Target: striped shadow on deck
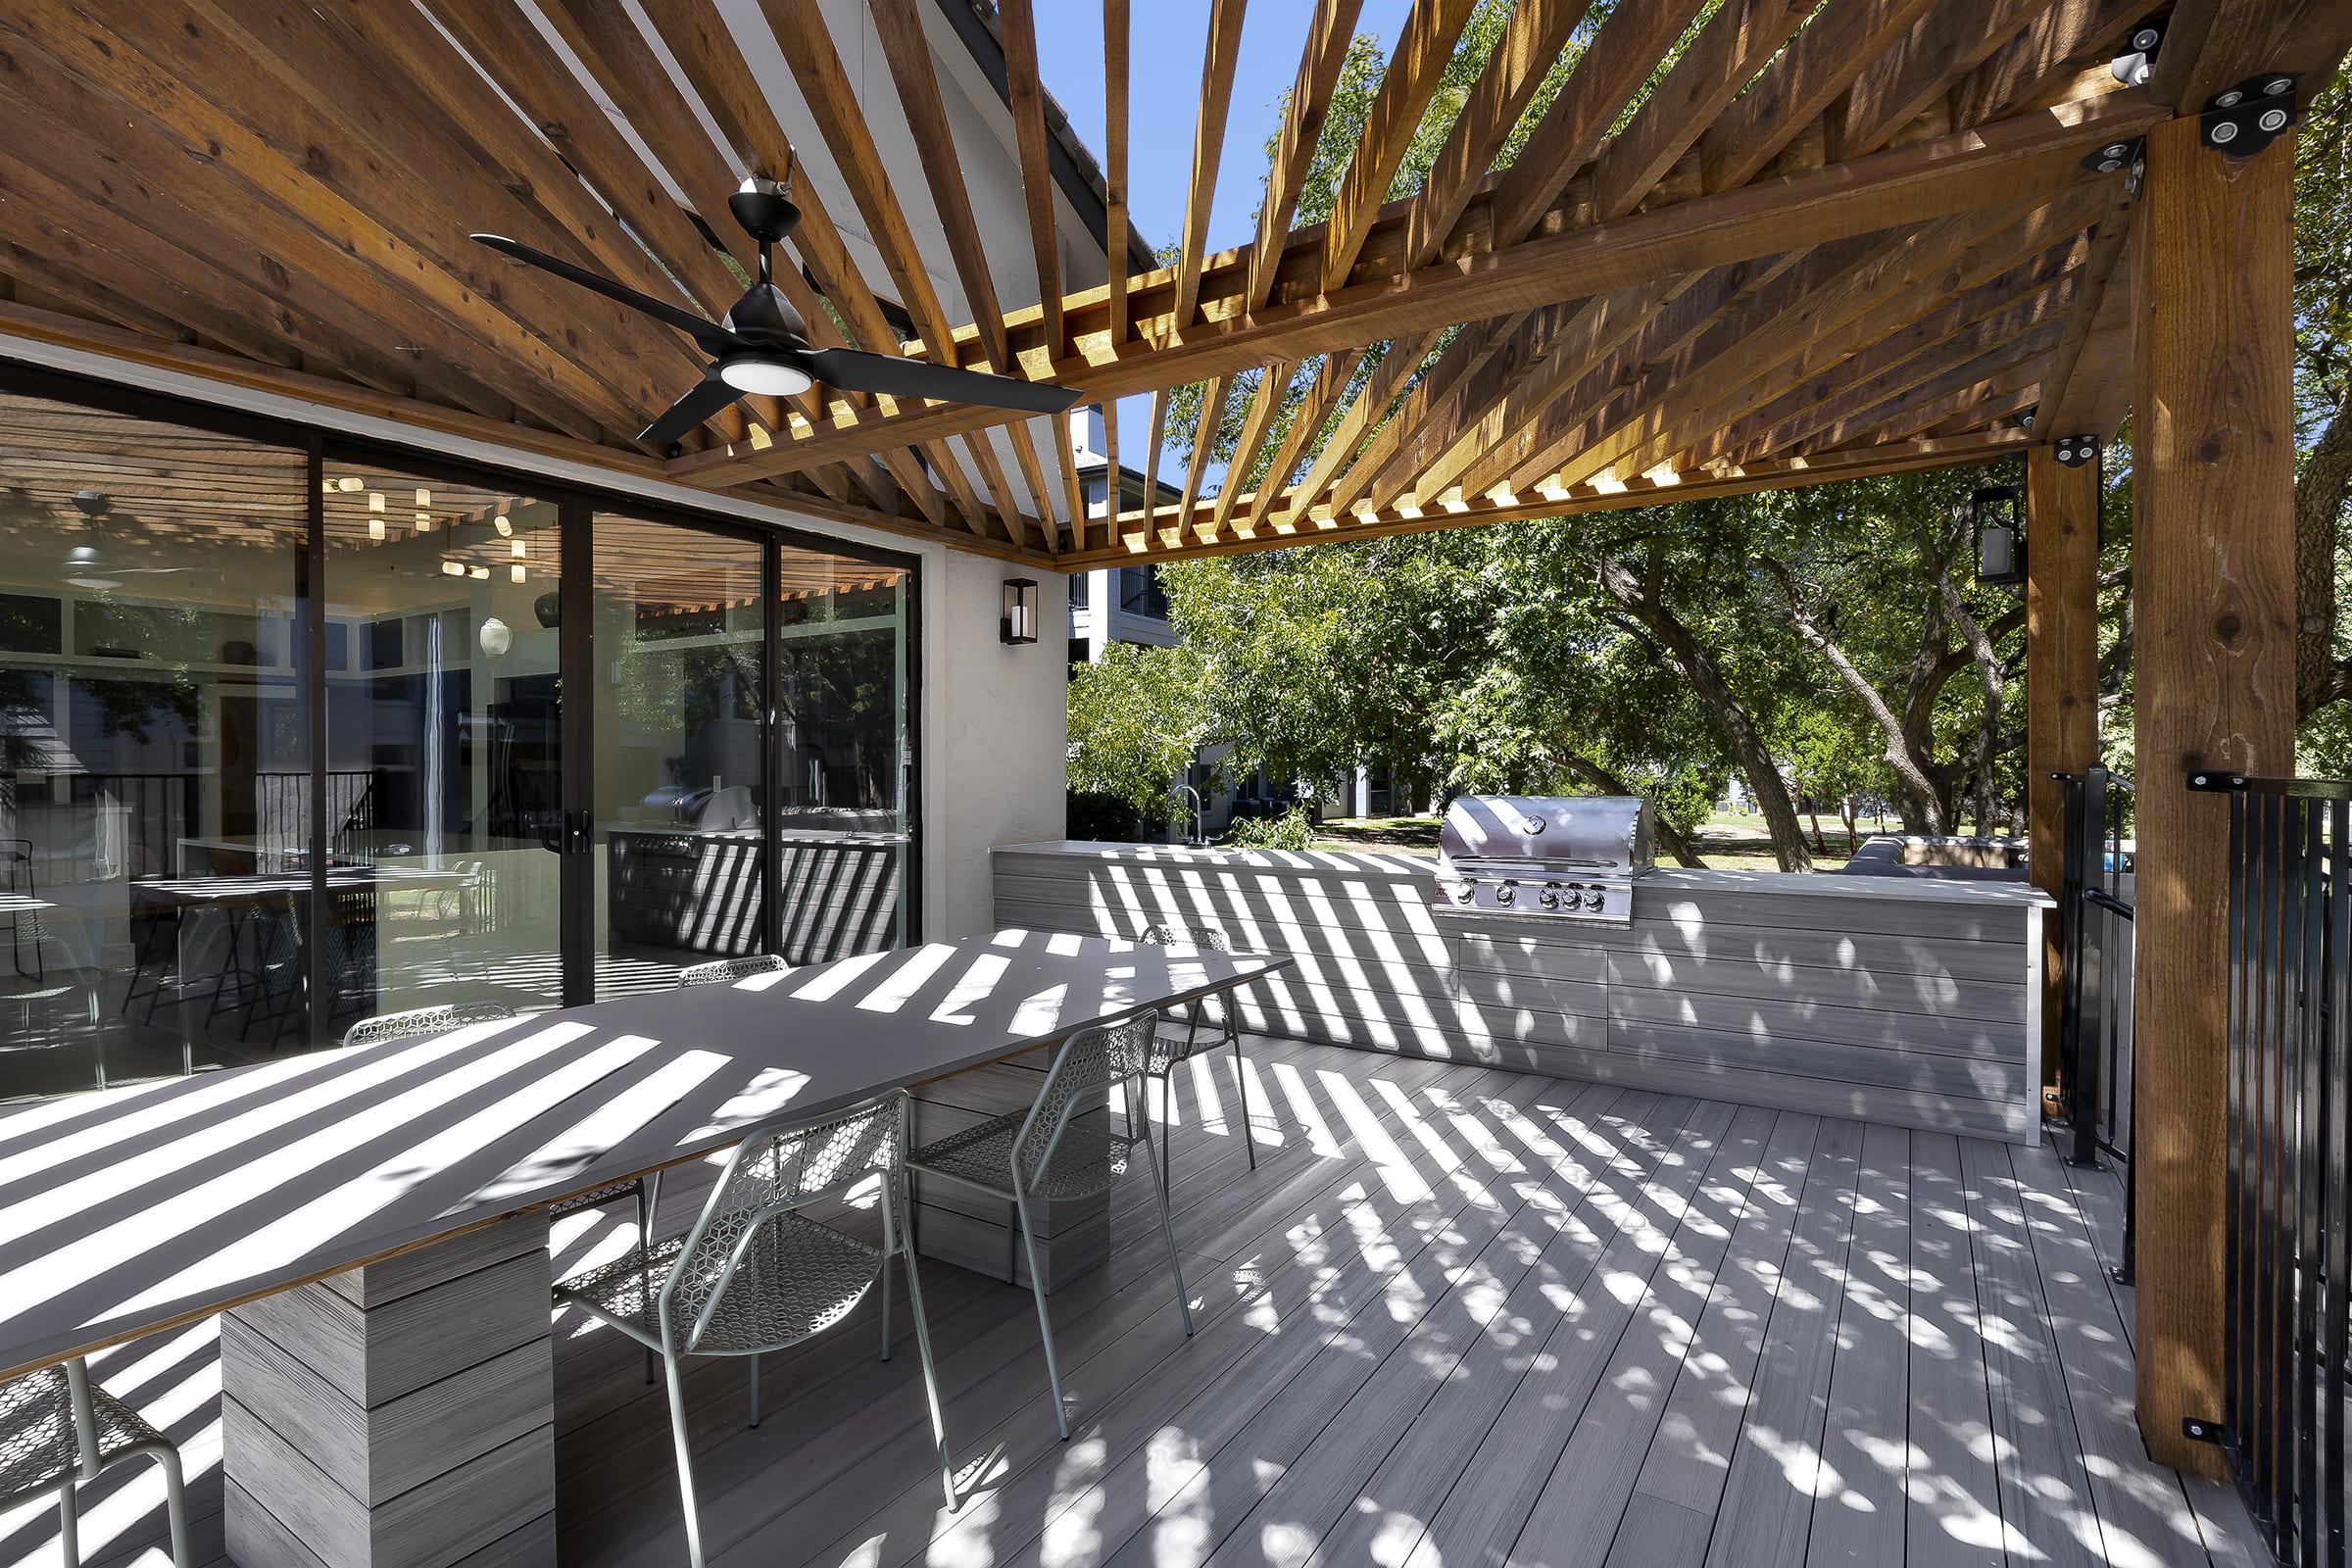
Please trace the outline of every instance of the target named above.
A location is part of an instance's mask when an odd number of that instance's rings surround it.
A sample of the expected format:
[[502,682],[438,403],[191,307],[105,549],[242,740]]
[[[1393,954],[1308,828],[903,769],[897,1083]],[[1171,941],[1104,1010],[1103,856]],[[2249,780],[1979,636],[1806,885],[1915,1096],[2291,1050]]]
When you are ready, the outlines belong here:
[[[687,1375],[707,1539],[722,1564],[1201,1564],[1618,1565],[2255,1564],[2261,1559],[2232,1493],[2148,1464],[2132,1424],[2131,1297],[2104,1275],[2122,1216],[2113,1176],[2067,1171],[2052,1151],[1298,1042],[1250,1041],[1261,1168],[1248,1170],[1224,1061],[1180,1070],[1174,1116],[1177,1227],[1200,1333],[1181,1335],[1142,1178],[1113,1195],[1110,1260],[1052,1298],[1073,1414],[1071,1443],[1056,1444],[1028,1292],[934,1263],[924,1273],[963,1507],[940,1510],[914,1355],[877,1360],[871,1301],[841,1331],[768,1362],[764,1425],[744,1427],[744,1369],[714,1360]],[[565,1316],[557,1323],[559,1527],[566,1566],[666,1568],[683,1558],[665,1412],[633,1347]],[[190,1330],[95,1358],[96,1370],[188,1446],[201,1560],[220,1561],[218,1399],[210,1331]],[[91,1561],[125,1561],[162,1541],[161,1497],[129,1467],[89,1490]],[[54,1512],[40,1507],[0,1520],[0,1564],[55,1561]],[[617,1222],[584,1215],[558,1229],[565,1268],[624,1245]],[[682,1227],[701,1195],[680,1179],[664,1195],[664,1224]]]

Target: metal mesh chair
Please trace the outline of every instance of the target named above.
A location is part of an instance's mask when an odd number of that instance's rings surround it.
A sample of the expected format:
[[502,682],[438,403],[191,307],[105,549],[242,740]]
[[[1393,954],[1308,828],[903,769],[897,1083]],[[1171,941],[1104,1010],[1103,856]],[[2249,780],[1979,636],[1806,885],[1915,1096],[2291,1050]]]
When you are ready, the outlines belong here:
[[345,1049],[375,1045],[390,1041],[448,1032],[469,1024],[515,1018],[514,1009],[503,1003],[487,1000],[442,1004],[373,1016],[355,1023],[345,1032],[342,1043]]
[[[1030,1203],[1105,1193],[1128,1167],[1132,1149],[1140,1142],[1152,1176],[1186,1335],[1192,1335],[1193,1324],[1171,1223],[1162,1167],[1152,1153],[1149,1120],[1138,1114],[1136,1089],[1152,1058],[1158,1014],[1148,1011],[1124,1021],[1080,1032],[1061,1047],[1031,1108],[999,1116],[918,1149],[906,1160],[908,1168],[994,1196],[1008,1202],[1007,1281],[1015,1276],[1011,1232],[1015,1225],[1026,1251],[1059,1432],[1066,1442],[1068,1432],[1044,1281],[1035,1245]],[[1106,1093],[1113,1084],[1122,1092],[1128,1135],[1072,1125],[1075,1116],[1093,1105],[1093,1091]]]
[[[695,1225],[684,1235],[628,1254],[558,1285],[555,1296],[658,1351],[664,1368],[691,1564],[704,1562],[679,1365],[689,1355],[750,1355],[752,1425],[759,1425],[759,1356],[811,1338],[843,1321],[879,1277],[881,1283],[883,1358],[889,1356],[891,1332],[890,1259],[903,1259],[943,1483],[951,1510],[956,1502],[914,1251],[902,1222],[909,1101],[896,1092],[812,1124],[773,1123],[753,1131],[733,1152]],[[801,1210],[875,1175],[882,1177],[880,1248],[810,1218]]]
[[[1256,1167],[1253,1133],[1237,1013],[1229,996],[1216,999],[1213,1017],[1208,1015],[1209,1002],[1191,1004],[1182,1013],[1164,1016],[1154,1038],[1152,1059],[1144,1075],[1160,1086],[1163,1105],[1173,1106],[1172,1075],[1175,1066],[1201,1052],[1223,1045],[1231,1050],[1242,1127],[1250,1170]],[[1165,946],[1183,945],[1228,954],[1231,946],[1222,932],[1211,928],[1159,924],[1149,928],[1139,940],[1148,944]],[[1172,1119],[1159,1149],[1165,1182],[1173,1126]],[[1204,1038],[1202,1023],[1208,1023],[1210,1031]]]
[[54,1492],[60,1498],[60,1537],[65,1563],[74,1568],[79,1564],[76,1483],[95,1478],[112,1465],[136,1457],[154,1457],[165,1473],[172,1561],[176,1568],[191,1568],[182,1465],[175,1446],[122,1402],[90,1382],[84,1360],[74,1360],[0,1385],[0,1508]]
[[791,967],[782,957],[771,955],[754,955],[709,961],[681,969],[675,980],[679,987],[731,982],[760,974],[783,971]]

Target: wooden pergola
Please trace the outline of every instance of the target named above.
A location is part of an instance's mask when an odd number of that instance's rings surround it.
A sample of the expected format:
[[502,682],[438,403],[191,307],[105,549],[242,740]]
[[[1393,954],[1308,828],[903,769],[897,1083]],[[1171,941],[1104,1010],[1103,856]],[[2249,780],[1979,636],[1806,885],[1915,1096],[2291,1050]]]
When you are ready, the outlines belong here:
[[[760,0],[760,19],[856,208],[836,214],[802,180],[798,261],[778,278],[816,337],[1061,385],[1103,407],[1116,465],[1115,398],[1151,394],[1150,429],[1127,434],[1157,467],[1173,389],[1205,384],[1189,471],[1173,505],[1089,518],[1066,426],[969,407],[813,393],[735,407],[669,455],[630,436],[703,371],[690,341],[473,245],[467,232],[491,227],[715,317],[737,295],[750,251],[723,205],[743,174],[791,172],[785,118],[714,0],[648,3],[651,35],[617,0],[539,0],[551,38],[512,0],[208,0],[129,5],[10,0],[0,24],[0,332],[643,477],[662,477],[1057,570],[1593,511],[2027,455],[2031,497],[2031,751],[2034,778],[2095,760],[2096,468],[2055,463],[2053,440],[2133,427],[2139,873],[2140,1415],[2152,1451],[2185,1468],[2219,1463],[2180,1428],[2219,1403],[2223,808],[2180,786],[2189,765],[2292,770],[2291,133],[2243,159],[2204,144],[2199,113],[2216,94],[2268,73],[2296,73],[2307,103],[2352,42],[2352,4],[2325,0],[1621,0],[1506,168],[1494,162],[1590,10],[1585,0],[1520,0],[1418,192],[1386,202],[1475,0],[1414,0],[1328,222],[1292,221],[1361,0],[1316,0],[1252,244],[1209,255],[1203,243],[1225,142],[1246,0],[1210,0],[1184,236],[1173,266],[1136,272],[1125,241],[1130,0],[1106,0],[1105,284],[1069,290],[1062,275],[1032,0],[1002,0],[993,17],[1035,255],[1034,303],[1006,304],[984,253],[924,25],[932,0],[868,0],[897,102],[858,98],[816,0]],[[952,318],[917,248],[911,212],[929,204],[971,319]],[[1268,478],[1206,493],[1207,436],[1240,405],[1235,473]],[[886,116],[921,150],[921,190],[894,186],[875,126]],[[2167,24],[2144,84],[2110,71],[2130,29]],[[1278,393],[1299,377],[1311,390],[1268,459]],[[887,276],[862,270],[844,227],[860,226]],[[2054,799],[2036,786],[2035,834],[2055,832]],[[1017,489],[990,430],[1004,424]]]

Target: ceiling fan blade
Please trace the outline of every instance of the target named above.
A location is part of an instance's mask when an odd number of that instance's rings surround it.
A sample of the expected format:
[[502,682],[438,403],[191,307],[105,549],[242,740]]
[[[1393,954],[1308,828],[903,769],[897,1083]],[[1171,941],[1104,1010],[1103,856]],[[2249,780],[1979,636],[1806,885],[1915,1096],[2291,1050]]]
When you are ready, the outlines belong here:
[[742,394],[724,382],[712,371],[683,395],[640,433],[638,440],[665,447],[678,442],[688,433],[736,401]]
[[842,390],[997,407],[1049,415],[1062,413],[1079,401],[1081,393],[1057,386],[954,368],[919,360],[843,349],[806,351],[800,357],[819,380]]
[[689,333],[707,353],[721,355],[742,350],[746,345],[726,328],[703,318],[680,306],[665,303],[520,242],[496,234],[476,233],[469,237],[521,261],[596,292],[630,309]]

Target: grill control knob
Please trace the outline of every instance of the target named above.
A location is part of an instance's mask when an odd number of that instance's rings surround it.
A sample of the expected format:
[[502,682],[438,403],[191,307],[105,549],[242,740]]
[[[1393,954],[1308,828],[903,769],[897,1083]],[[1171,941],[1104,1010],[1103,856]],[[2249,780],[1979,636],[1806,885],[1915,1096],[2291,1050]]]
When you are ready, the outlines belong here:
[[1463,883],[1454,890],[1453,896],[1456,903],[1466,905],[1475,901],[1476,893],[1475,885],[1468,883]]
[[1599,912],[1603,908],[1604,901],[1604,895],[1602,891],[1596,888],[1585,893],[1583,902],[1587,907],[1595,912]]
[[1512,906],[1515,902],[1516,890],[1514,884],[1504,883],[1497,888],[1494,895],[1496,903],[1503,906]]
[[1557,884],[1546,884],[1540,897],[1540,901],[1543,906],[1547,909],[1557,908],[1561,902],[1561,891]]

